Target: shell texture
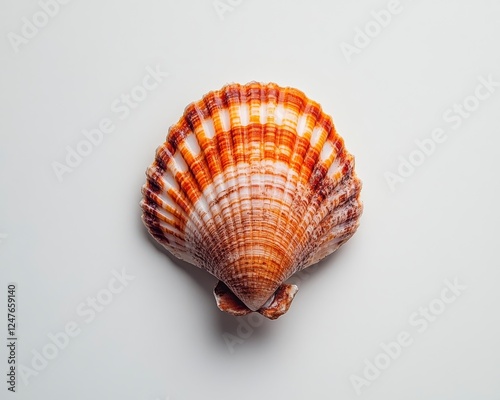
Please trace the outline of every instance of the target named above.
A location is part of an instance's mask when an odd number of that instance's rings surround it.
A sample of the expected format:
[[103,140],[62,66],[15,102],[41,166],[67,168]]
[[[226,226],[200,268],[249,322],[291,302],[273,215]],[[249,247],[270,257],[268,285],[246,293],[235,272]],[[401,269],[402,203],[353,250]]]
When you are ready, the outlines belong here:
[[214,292],[219,308],[236,316],[256,311],[273,320],[286,312],[297,290],[296,286],[283,283],[293,274],[317,262],[334,251],[351,237],[357,229],[362,211],[360,197],[361,183],[354,171],[354,157],[345,150],[343,139],[337,134],[330,116],[324,113],[319,104],[309,99],[300,90],[271,84],[251,83],[245,85],[231,84],[205,95],[202,99],[187,106],[181,119],[170,128],[166,140],[157,150],[154,162],[146,171],[147,181],[143,187],[142,218],[151,235],[175,256],[206,270],[220,280]]

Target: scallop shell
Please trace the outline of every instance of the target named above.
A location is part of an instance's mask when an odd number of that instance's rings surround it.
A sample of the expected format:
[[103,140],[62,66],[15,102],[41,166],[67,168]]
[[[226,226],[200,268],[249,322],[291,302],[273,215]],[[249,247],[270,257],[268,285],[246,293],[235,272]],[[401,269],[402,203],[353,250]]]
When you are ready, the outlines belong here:
[[264,84],[253,82],[245,85],[230,84],[217,91],[208,93],[200,100],[187,106],[181,119],[170,128],[166,140],[157,150],[154,162],[146,171],[147,181],[142,190],[143,221],[153,237],[175,256],[204,269],[220,280],[214,291],[218,308],[235,315],[242,315],[256,311],[274,320],[287,311],[297,290],[297,286],[284,283],[289,277],[332,253],[352,236],[358,227],[362,206],[359,199],[361,184],[354,170],[354,157],[346,151],[343,140],[337,133],[330,117],[323,112],[319,104],[309,99],[299,90],[270,83]]

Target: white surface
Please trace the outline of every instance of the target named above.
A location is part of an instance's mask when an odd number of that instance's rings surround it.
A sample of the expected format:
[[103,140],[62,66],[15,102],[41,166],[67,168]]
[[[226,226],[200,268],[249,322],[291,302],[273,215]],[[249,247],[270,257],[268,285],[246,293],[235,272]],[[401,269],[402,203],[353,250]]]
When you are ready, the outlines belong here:
[[[18,362],[30,368],[34,353],[50,343],[47,334],[61,332],[68,323],[75,322],[82,331],[25,385],[18,371],[17,394],[11,395],[2,382],[0,398],[35,399],[220,399],[358,399],[350,379],[353,374],[363,377],[364,359],[374,362],[382,347],[406,330],[414,342],[360,394],[365,399],[500,399],[500,303],[498,254],[499,194],[498,167],[500,86],[456,129],[442,114],[474,93],[481,77],[500,82],[500,3],[493,1],[401,1],[401,12],[348,63],[341,50],[342,41],[352,45],[356,28],[375,20],[371,12],[387,8],[387,2],[317,1],[237,1],[219,18],[212,1],[75,1],[63,6],[39,33],[15,52],[6,35],[21,32],[23,17],[31,18],[40,8],[34,1],[2,1],[0,24],[5,39],[1,42],[0,155],[0,234],[0,371],[6,371],[6,283],[18,283]],[[140,187],[155,150],[188,103],[230,81],[245,82],[252,80],[269,81],[298,87],[330,112],[350,151],[356,156],[358,172],[364,183],[362,195],[365,207],[360,229],[350,242],[299,281],[300,289],[288,314],[276,321],[249,320],[258,326],[245,332],[241,321],[218,311],[211,291],[216,280],[196,268],[172,262],[149,238],[140,221]],[[416,149],[415,140],[429,138],[436,128],[442,128],[448,138],[392,193],[383,173],[397,171],[400,156],[407,158]],[[95,128],[108,117],[115,126],[81,163],[59,182],[50,164],[64,161],[67,145],[74,149],[83,138],[82,130]],[[409,323],[415,311],[439,297],[446,279],[456,279],[468,288],[423,332]],[[112,101],[129,92],[156,66],[170,74],[128,115]],[[114,272],[124,270],[135,277],[92,321],[88,306],[80,304],[107,287]],[[231,348],[226,345],[226,334],[246,336]]]

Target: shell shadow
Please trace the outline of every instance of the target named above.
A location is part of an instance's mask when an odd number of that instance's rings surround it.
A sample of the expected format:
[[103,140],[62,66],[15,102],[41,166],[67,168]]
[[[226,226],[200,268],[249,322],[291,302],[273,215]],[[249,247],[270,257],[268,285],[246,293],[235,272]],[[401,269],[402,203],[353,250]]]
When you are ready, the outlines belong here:
[[239,322],[235,317],[219,310],[216,304],[213,291],[218,281],[218,279],[206,271],[184,261],[179,259],[173,255],[152,237],[147,230],[141,221],[141,233],[145,240],[150,243],[155,250],[167,257],[177,268],[188,276],[192,281],[196,283],[204,298],[203,305],[205,313],[213,314],[215,329],[217,329],[218,337],[222,338],[222,333],[235,331]]
[[[215,300],[212,291],[217,282],[217,279],[205,271],[195,266],[177,258],[173,255],[153,238],[149,233],[142,223],[141,235],[159,252],[166,256],[170,261],[184,273],[188,275],[201,289],[203,293],[207,293],[207,303],[209,299],[211,300],[215,306]],[[219,311],[216,306],[216,311]]]
[[[152,237],[141,222],[141,234],[156,250],[164,255],[177,267],[199,286],[204,298],[203,304],[204,312],[213,314],[213,333],[218,343],[226,346],[232,351],[236,346],[241,345],[247,340],[254,342],[266,341],[273,336],[273,325],[283,318],[287,318],[287,314],[276,320],[270,320],[257,313],[253,313],[242,317],[236,317],[224,312],[220,311],[216,305],[213,294],[213,290],[218,281],[214,276],[199,268],[175,257]],[[334,259],[341,255],[344,245],[342,247],[316,264],[295,274],[286,281],[290,283],[297,284],[299,288],[310,285],[315,279],[321,279],[320,269],[331,268],[335,265]],[[300,300],[300,297],[293,301]]]
[[[275,325],[287,318],[293,318],[293,313],[288,313],[282,316],[277,320],[270,320],[256,312],[242,317],[235,317],[225,313],[220,313],[219,317],[216,324],[220,334],[231,354],[243,348],[248,340],[248,345],[251,349],[250,343],[258,347],[260,343],[275,339]],[[321,274],[320,270],[324,268],[332,268],[333,259],[338,257],[337,253],[341,254],[341,248],[335,252],[314,265],[292,276],[287,282],[297,284],[300,288],[305,286],[317,279],[321,279]],[[300,301],[299,297],[293,301]]]
[[145,240],[151,244],[154,249],[168,258],[171,262],[174,265],[196,283],[204,297],[203,305],[206,313],[213,314],[214,325],[218,338],[222,339],[224,333],[231,333],[236,332],[241,323],[239,319],[247,317],[235,317],[227,313],[220,311],[217,306],[213,294],[213,290],[219,280],[213,276],[208,272],[177,258],[173,255],[152,237],[141,222],[141,233]]

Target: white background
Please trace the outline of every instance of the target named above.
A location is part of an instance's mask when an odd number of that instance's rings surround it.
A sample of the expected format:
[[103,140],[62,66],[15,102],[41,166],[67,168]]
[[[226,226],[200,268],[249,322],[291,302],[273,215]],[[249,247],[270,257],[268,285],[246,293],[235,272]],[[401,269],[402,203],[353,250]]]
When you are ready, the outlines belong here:
[[[36,35],[14,49],[8,33],[21,34],[24,16],[29,20],[42,8],[34,1],[1,1],[0,188],[0,347],[0,398],[63,400],[110,399],[358,399],[351,375],[365,379],[365,365],[383,352],[379,344],[392,342],[404,330],[414,341],[373,380],[361,388],[361,399],[500,399],[500,272],[498,258],[500,87],[493,87],[488,98],[477,103],[475,111],[455,124],[444,119],[442,114],[474,93],[482,78],[500,82],[500,3],[492,0],[462,1],[403,1],[387,26],[348,61],[341,48],[342,43],[353,45],[357,29],[376,19],[371,12],[387,9],[387,1],[232,1],[233,7],[217,12],[212,1],[73,1],[61,8]],[[212,293],[216,280],[203,271],[172,260],[149,237],[140,220],[140,190],[155,150],[188,103],[230,81],[244,83],[253,80],[296,86],[330,112],[350,152],[355,155],[365,209],[358,232],[342,249],[313,268],[301,286],[288,314],[275,321],[242,318],[249,325],[217,309]],[[6,311],[7,283],[18,283],[18,363],[32,369],[34,354],[50,347],[48,335],[63,331],[66,324],[75,322],[81,331],[44,367],[24,380],[18,370],[17,394],[7,392]],[[74,149],[84,138],[82,130],[95,128],[106,117],[116,126],[60,183],[53,169],[53,162],[65,163],[68,146]],[[170,73],[125,119],[111,108],[112,102],[142,83],[148,66]],[[409,322],[414,312],[440,297],[446,278],[467,287],[422,333]],[[414,141],[428,138],[440,127],[447,140],[435,145],[434,152],[391,190],[384,173],[398,174],[399,164],[418,148]],[[108,287],[113,270],[136,277],[90,322],[77,312],[78,306]]]

